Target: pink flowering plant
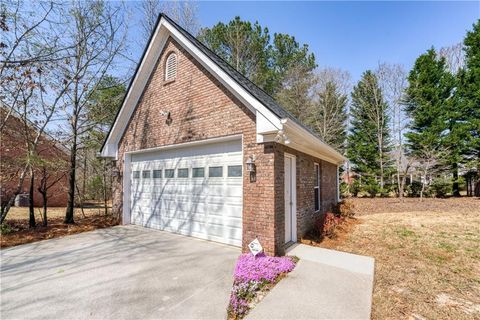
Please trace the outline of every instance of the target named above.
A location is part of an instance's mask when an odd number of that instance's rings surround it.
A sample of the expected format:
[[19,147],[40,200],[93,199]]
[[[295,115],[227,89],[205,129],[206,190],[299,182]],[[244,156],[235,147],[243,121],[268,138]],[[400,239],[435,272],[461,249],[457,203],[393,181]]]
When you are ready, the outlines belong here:
[[296,259],[292,257],[271,257],[261,253],[256,256],[247,253],[242,255],[238,258],[234,273],[234,283],[232,289],[228,310],[229,318],[236,319],[240,319],[244,317],[250,308],[250,304],[255,300],[259,292],[268,290],[284,275],[293,270],[295,266]]

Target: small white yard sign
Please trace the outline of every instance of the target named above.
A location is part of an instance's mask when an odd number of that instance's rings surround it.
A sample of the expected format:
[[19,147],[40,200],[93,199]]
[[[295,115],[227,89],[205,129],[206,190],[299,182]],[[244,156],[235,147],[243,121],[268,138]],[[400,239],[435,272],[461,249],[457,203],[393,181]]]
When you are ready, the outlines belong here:
[[259,253],[263,251],[263,248],[260,243],[258,239],[256,238],[251,242],[250,242],[248,246],[252,254],[255,256]]

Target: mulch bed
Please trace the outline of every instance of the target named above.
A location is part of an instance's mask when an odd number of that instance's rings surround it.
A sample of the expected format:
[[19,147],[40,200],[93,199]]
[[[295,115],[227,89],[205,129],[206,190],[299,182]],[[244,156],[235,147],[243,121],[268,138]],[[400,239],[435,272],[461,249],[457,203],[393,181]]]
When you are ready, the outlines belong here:
[[314,246],[331,249],[335,249],[346,240],[350,236],[351,232],[355,226],[361,223],[361,220],[354,218],[347,218],[340,224],[339,224],[335,230],[335,233],[333,237],[324,237],[312,236],[312,233],[308,233],[301,239],[301,243]]
[[392,213],[429,211],[438,212],[470,212],[480,210],[480,198],[476,197],[470,197],[452,198],[454,197],[442,199],[440,198],[425,198],[421,200],[418,198],[405,198],[401,200],[397,198],[350,198],[345,201],[351,201],[354,205],[355,209],[354,210],[357,216],[382,213]]
[[110,215],[95,215],[82,218],[77,217],[75,225],[63,224],[63,218],[55,218],[49,219],[47,228],[39,224],[33,229],[28,228],[28,220],[12,220],[4,222],[7,224],[13,229],[13,232],[1,236],[0,248],[4,248],[32,242],[64,236],[103,228],[111,227],[118,224],[118,219]]

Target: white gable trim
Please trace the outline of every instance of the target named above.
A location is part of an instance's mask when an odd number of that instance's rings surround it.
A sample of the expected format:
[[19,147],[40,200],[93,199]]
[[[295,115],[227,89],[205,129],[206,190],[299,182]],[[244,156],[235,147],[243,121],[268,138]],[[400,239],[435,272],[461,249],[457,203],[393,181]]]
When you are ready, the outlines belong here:
[[[171,36],[179,43],[198,61],[246,106],[253,112],[267,121],[268,125],[264,123],[262,129],[272,131],[281,128],[281,120],[232,78],[165,19],[162,17],[160,21],[149,45],[128,93],[121,108],[117,118],[108,136],[105,144],[101,151],[101,156],[105,157],[109,157],[117,159],[118,153],[118,144],[138,103],[146,85],[164,47],[169,36]],[[259,134],[263,131],[256,131]]]

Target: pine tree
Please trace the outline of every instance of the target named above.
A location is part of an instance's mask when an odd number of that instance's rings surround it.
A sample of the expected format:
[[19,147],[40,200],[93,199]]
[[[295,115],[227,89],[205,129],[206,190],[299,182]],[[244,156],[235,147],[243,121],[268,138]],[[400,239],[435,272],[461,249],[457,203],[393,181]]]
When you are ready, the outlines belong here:
[[455,78],[447,69],[445,58],[438,56],[435,50],[432,48],[417,59],[408,77],[409,84],[406,90],[406,111],[411,118],[410,131],[405,135],[408,141],[408,147],[413,156],[421,158],[422,150],[429,149],[429,150],[446,151],[446,160],[452,171],[454,178],[454,194],[458,194],[458,167],[462,146],[463,127],[462,123],[463,113],[453,95],[455,84]]
[[384,180],[389,168],[390,135],[388,128],[389,117],[387,112],[388,106],[385,101],[377,79],[373,72],[369,70],[362,75],[362,78],[354,88],[352,95],[352,102],[350,114],[351,118],[351,122],[350,133],[348,137],[348,144],[347,155],[351,162],[355,171],[361,175],[376,181],[383,189],[385,184]]
[[316,100],[313,101],[310,113],[308,119],[308,123],[319,135],[323,141],[343,153],[345,150],[346,135],[347,115],[347,96],[341,94],[334,83],[330,81],[326,83],[325,88],[320,89],[316,94]]
[[274,96],[293,83],[297,86],[305,75],[312,72],[316,66],[314,54],[309,51],[308,45],[298,43],[294,37],[287,34],[276,33],[271,37],[268,28],[263,28],[258,22],[252,23],[243,20],[237,16],[226,24],[220,22],[211,28],[203,28],[200,32],[198,39],[237,70],[268,93]]
[[458,75],[458,80],[457,101],[462,106],[462,110],[466,118],[465,124],[466,126],[466,148],[464,154],[466,161],[476,162],[471,165],[478,168],[480,161],[480,73],[480,19],[473,26],[473,30],[468,32],[464,40],[465,62],[465,68],[460,71]]

